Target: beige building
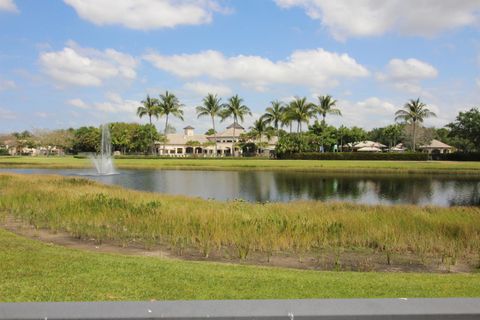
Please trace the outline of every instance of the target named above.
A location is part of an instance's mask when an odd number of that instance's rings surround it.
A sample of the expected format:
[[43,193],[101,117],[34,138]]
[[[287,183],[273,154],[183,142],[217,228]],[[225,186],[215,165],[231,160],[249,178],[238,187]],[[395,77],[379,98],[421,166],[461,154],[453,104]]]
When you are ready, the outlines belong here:
[[449,153],[453,152],[454,147],[448,145],[438,140],[434,139],[427,145],[423,145],[418,148],[421,150],[427,153],[440,154]]
[[[201,134],[196,134],[192,126],[185,127],[183,133],[167,134],[167,141],[165,147],[165,153],[163,153],[163,143],[156,141],[156,146],[158,154],[178,157],[195,155],[207,157],[211,157],[215,156],[215,137],[217,146],[217,156],[228,156],[232,155],[232,145],[237,144],[240,140],[240,135],[245,133],[245,129],[238,124],[235,124],[235,133],[234,130],[234,123],[223,131],[216,134],[217,136]],[[266,143],[260,151],[262,153],[268,153],[275,148],[277,141],[277,137],[272,137],[267,143],[267,138],[263,137],[261,141]],[[238,145],[235,145],[235,156],[243,153]],[[247,141],[250,142],[260,142],[258,141]]]

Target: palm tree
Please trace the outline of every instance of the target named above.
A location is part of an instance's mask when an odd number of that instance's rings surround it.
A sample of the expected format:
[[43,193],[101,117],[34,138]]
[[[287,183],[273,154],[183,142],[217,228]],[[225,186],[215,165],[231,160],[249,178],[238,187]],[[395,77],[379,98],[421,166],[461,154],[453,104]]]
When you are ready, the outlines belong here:
[[334,108],[336,105],[337,101],[332,98],[332,96],[328,95],[323,95],[325,96],[320,96],[318,97],[319,101],[319,105],[317,107],[316,105],[317,111],[323,118],[321,123],[325,124],[325,119],[327,114],[337,115],[341,116],[342,115],[340,110],[336,108]]
[[217,156],[217,144],[215,124],[215,117],[219,117],[222,109],[221,98],[217,97],[217,95],[209,94],[203,99],[203,105],[196,107],[197,118],[200,118],[202,116],[210,116],[212,121],[214,139],[215,143],[215,156]]
[[278,135],[279,124],[281,124],[284,116],[285,111],[285,107],[284,107],[282,102],[276,100],[271,102],[271,106],[267,108],[265,114],[260,118],[264,120],[265,120],[267,124],[272,124],[275,129],[275,130]]
[[233,126],[233,134],[232,151],[232,155],[234,155],[235,133],[236,126],[239,120],[243,123],[245,115],[251,115],[250,109],[245,105],[243,105],[243,99],[237,95],[230,97],[227,103],[223,105],[223,110],[221,116],[223,121],[232,116],[234,121]]
[[166,91],[166,94],[160,94],[160,101],[159,103],[160,115],[165,115],[166,117],[164,132],[163,155],[165,155],[165,150],[167,139],[167,132],[169,116],[171,113],[171,115],[180,119],[183,121],[183,110],[181,109],[183,106],[175,95]]
[[137,109],[137,117],[138,115],[140,119],[144,116],[148,116],[150,125],[152,124],[152,117],[156,117],[158,120],[158,118],[160,114],[160,110],[158,106],[159,102],[158,99],[149,97],[149,95],[147,95],[146,99],[142,101],[141,102],[143,106],[139,106]]
[[259,119],[254,121],[253,125],[249,128],[251,131],[252,135],[256,140],[258,137],[260,144],[262,141],[262,137],[265,136],[269,139],[271,138],[273,129],[270,125],[269,127],[269,122],[264,119],[262,118],[264,117],[260,117]]
[[282,127],[287,126],[289,127],[289,133],[292,133],[292,124],[294,120],[292,118],[292,114],[291,105],[289,104],[285,106],[284,109],[281,119],[281,125]]
[[[140,119],[144,116],[148,116],[149,118],[149,124],[152,125],[152,117],[159,118],[160,112],[159,103],[158,99],[149,97],[149,95],[147,95],[146,99],[142,101],[141,102],[143,106],[139,106],[137,109],[137,117],[138,115]],[[154,151],[154,143],[153,138],[154,137],[150,136],[151,144],[151,152],[153,155]]]
[[403,109],[399,109],[395,114],[395,121],[402,120],[406,122],[411,122],[413,127],[413,150],[415,153],[416,139],[416,128],[417,122],[423,123],[424,119],[429,117],[436,116],[436,114],[428,109],[426,104],[420,101],[420,97],[415,100],[411,99],[409,102],[404,105]]
[[308,123],[310,119],[314,114],[315,110],[315,104],[308,102],[306,97],[301,98],[297,97],[290,103],[289,116],[292,120],[297,121],[297,132],[300,132],[302,129],[302,122]]

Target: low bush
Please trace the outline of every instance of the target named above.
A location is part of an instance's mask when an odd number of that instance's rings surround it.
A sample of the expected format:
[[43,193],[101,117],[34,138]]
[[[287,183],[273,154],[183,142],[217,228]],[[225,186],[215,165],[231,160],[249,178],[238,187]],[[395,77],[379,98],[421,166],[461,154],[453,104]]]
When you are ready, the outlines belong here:
[[433,160],[456,161],[480,161],[480,153],[463,153],[457,152],[459,153],[441,154],[431,154],[432,161]]
[[324,153],[314,152],[306,152],[302,153],[294,153],[288,154],[288,153],[276,155],[278,159],[306,160],[387,160],[410,161],[424,161],[428,160],[428,154],[424,153],[377,153],[355,152],[339,152],[335,153],[331,152]]

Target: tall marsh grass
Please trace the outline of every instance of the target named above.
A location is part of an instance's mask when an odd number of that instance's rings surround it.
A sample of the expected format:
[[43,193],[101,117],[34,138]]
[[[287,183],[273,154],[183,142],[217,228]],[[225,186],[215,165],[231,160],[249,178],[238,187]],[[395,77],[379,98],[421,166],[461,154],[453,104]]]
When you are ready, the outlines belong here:
[[296,255],[301,259],[304,254],[311,255],[321,251],[333,252],[338,261],[343,250],[363,250],[385,254],[386,264],[397,254],[410,254],[422,259],[433,258],[450,263],[461,259],[473,265],[480,261],[480,207],[456,207],[448,208],[405,206],[372,206],[341,203],[301,202],[256,204],[234,201],[227,203],[179,196],[161,195],[134,191],[112,186],[105,186],[86,179],[28,175],[0,174],[0,214],[13,216],[38,228],[47,228],[53,231],[65,231],[80,239],[93,239],[99,243],[112,240],[127,246],[133,243],[149,248],[159,245],[166,246],[180,255],[188,249],[207,257],[214,251],[227,250],[240,259],[247,259],[252,252],[261,254],[268,258],[279,253]]

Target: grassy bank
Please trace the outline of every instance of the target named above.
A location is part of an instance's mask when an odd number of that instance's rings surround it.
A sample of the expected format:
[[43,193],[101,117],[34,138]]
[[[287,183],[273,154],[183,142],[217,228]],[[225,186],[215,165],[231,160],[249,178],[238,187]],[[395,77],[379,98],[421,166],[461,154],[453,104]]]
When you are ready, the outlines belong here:
[[[480,162],[410,161],[356,161],[344,160],[340,161],[330,160],[283,160],[249,159],[240,159],[116,159],[116,165],[120,168],[143,168],[164,169],[173,168],[177,169],[206,170],[287,170],[349,172],[371,172],[402,173],[460,173],[480,175]],[[92,167],[89,159],[78,159],[71,157],[0,157],[0,168],[14,167],[19,168],[83,168]]]
[[90,253],[50,245],[20,237],[0,229],[0,302],[42,301],[169,300],[180,299],[270,299],[305,298],[323,298],[444,297],[480,297],[480,274],[434,274],[392,273],[326,272],[305,271],[199,262],[190,262],[144,257],[130,257],[118,255]]
[[[316,259],[318,268],[359,269],[375,269],[375,261],[370,261],[373,254],[379,256],[384,264],[399,263],[405,265],[419,264],[447,269],[464,262],[472,270],[478,266],[480,259],[480,207],[459,207],[447,208],[404,206],[369,206],[344,203],[301,202],[256,204],[240,202],[220,202],[176,196],[159,195],[123,189],[119,187],[101,185],[85,179],[44,176],[0,174],[0,212],[5,216],[13,216],[39,228],[46,228],[54,231],[65,231],[80,239],[93,239],[98,243],[112,241],[122,246],[140,245],[148,249],[161,246],[181,257],[185,255],[202,258],[215,257],[234,261],[247,260],[259,257],[266,260],[276,256],[294,257],[298,260],[307,259]],[[355,261],[347,263],[353,255]]]

